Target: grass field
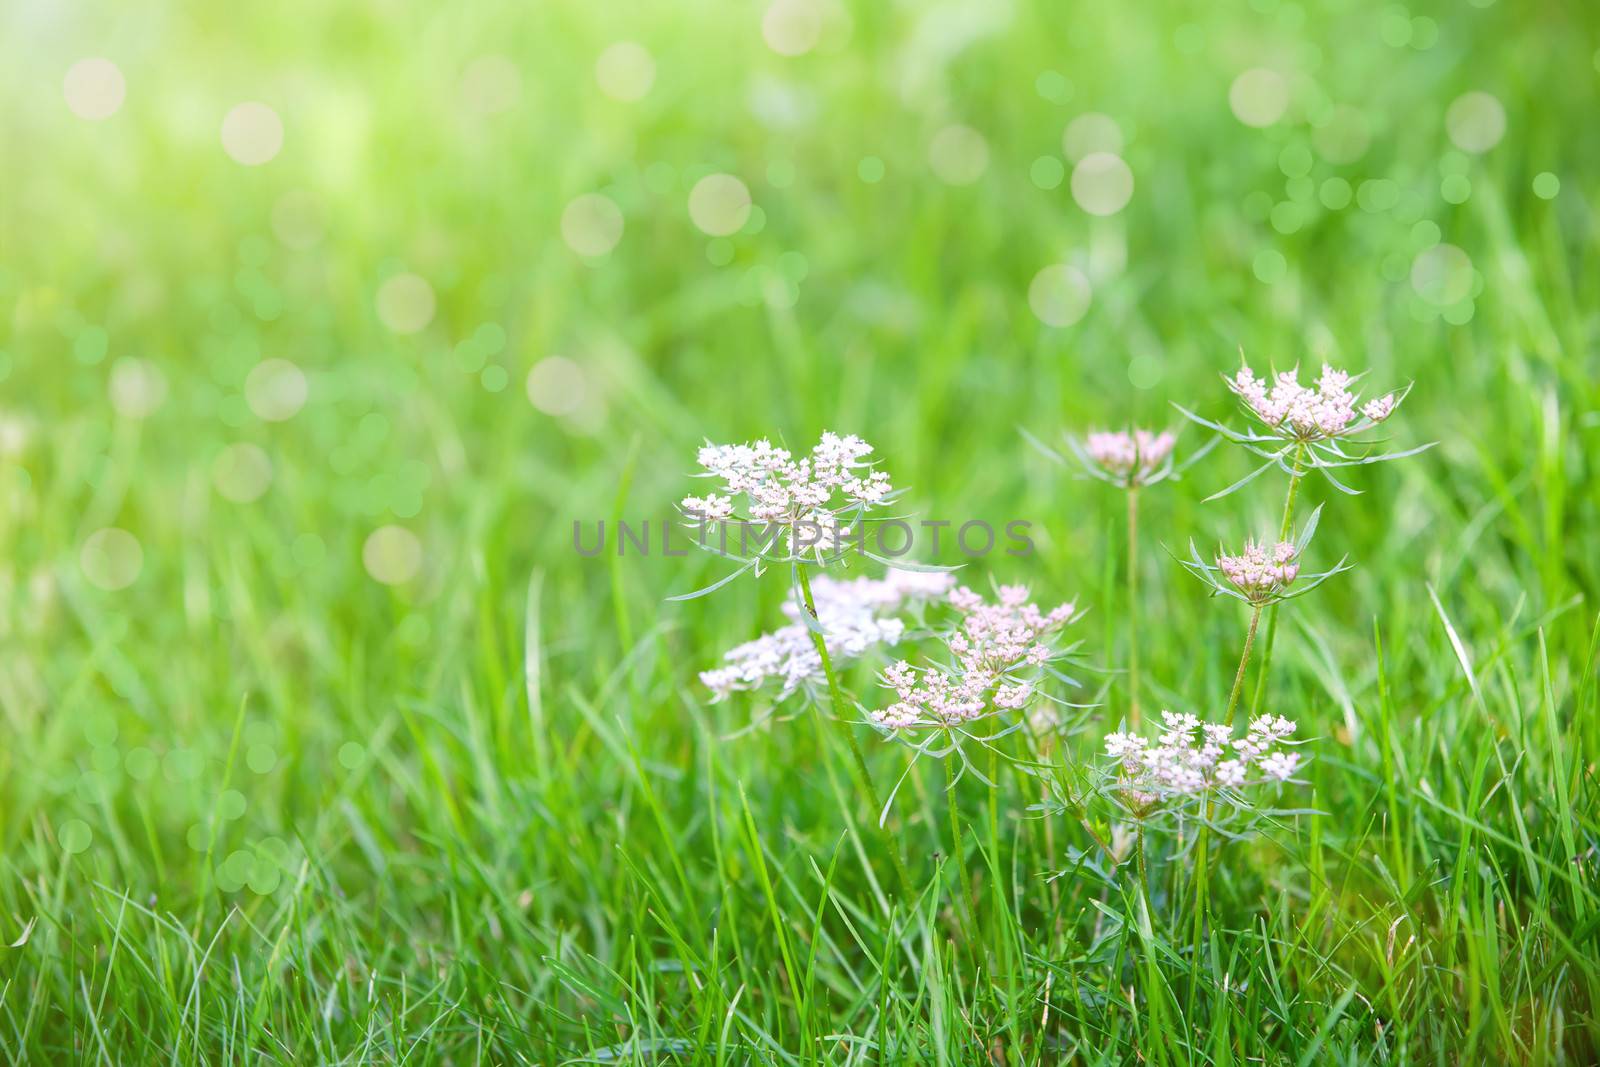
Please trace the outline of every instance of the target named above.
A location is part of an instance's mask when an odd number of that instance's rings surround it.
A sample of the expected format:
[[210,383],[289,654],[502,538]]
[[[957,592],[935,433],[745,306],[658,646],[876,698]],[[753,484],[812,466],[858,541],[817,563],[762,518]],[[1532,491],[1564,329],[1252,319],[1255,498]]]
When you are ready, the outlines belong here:
[[[54,5],[23,1],[0,12],[0,717],[0,1060],[7,1063],[1588,1064],[1600,1061],[1600,756],[1595,659],[1600,609],[1600,250],[1596,244],[1600,14],[1583,2],[1139,4],[660,4]],[[906,771],[909,753],[866,725],[836,728],[828,699],[743,692],[714,703],[697,674],[781,619],[788,569],[675,602],[732,569],[716,556],[575,551],[574,523],[673,521],[701,444],[775,437],[806,448],[825,429],[866,437],[916,517],[1032,523],[1033,556],[920,552],[973,587],[1026,582],[1042,604],[1077,598],[1081,712],[1049,747],[1051,771],[947,782],[935,760],[917,761],[881,830],[845,737],[853,733],[880,796]],[[1342,472],[1359,497],[1306,478],[1298,515],[1324,504],[1311,562],[1356,565],[1280,611],[1260,710],[1297,719],[1307,761],[1251,834],[1212,843],[1199,912],[1194,824],[1138,826],[1108,795],[1062,812],[1129,708],[1134,647],[1142,706],[1222,716],[1251,612],[1204,589],[1174,557],[1276,531],[1287,479],[1273,473],[1206,503],[1253,468],[1230,444],[1140,498],[1141,547],[1130,604],[1122,492],[1053,464],[1024,441],[1107,426],[1184,424],[1172,404],[1242,427],[1223,381],[1243,351],[1257,368],[1334,363],[1412,393],[1384,431],[1418,456]],[[869,708],[880,702],[874,653],[841,679]],[[1180,458],[1209,436],[1188,424]]]

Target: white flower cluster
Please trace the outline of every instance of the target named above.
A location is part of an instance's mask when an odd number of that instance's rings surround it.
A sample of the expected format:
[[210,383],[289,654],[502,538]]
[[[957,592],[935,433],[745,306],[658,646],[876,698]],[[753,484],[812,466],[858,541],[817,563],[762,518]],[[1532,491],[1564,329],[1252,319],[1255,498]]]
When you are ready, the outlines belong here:
[[1118,762],[1120,784],[1137,803],[1149,804],[1167,795],[1195,795],[1219,788],[1239,788],[1262,781],[1286,782],[1298,768],[1300,756],[1279,748],[1294,732],[1297,724],[1283,717],[1264,716],[1254,720],[1244,736],[1235,738],[1231,727],[1217,723],[1203,723],[1192,714],[1162,711],[1165,730],[1153,744],[1138,734],[1116,732],[1105,738],[1106,753]]
[[1084,450],[1090,459],[1106,473],[1124,484],[1139,484],[1158,469],[1171,454],[1177,440],[1173,433],[1165,431],[1158,433],[1143,429],[1135,429],[1132,433],[1117,431],[1098,431],[1088,433],[1084,443]]
[[1360,406],[1358,418],[1359,396],[1349,388],[1352,378],[1348,373],[1324,364],[1315,388],[1300,385],[1297,371],[1280,372],[1271,383],[1257,377],[1248,366],[1243,366],[1234,377],[1226,379],[1228,386],[1260,421],[1280,434],[1295,440],[1312,441],[1333,439],[1363,430],[1388,418],[1399,402],[1394,394],[1388,394]]
[[763,438],[751,444],[707,445],[699,450],[697,459],[707,475],[721,480],[723,492],[685,497],[680,506],[691,517],[711,522],[737,521],[778,526],[792,556],[810,549],[834,550],[850,531],[848,522],[841,523],[841,516],[883,503],[893,491],[888,474],[871,467],[872,446],[858,437],[824,432],[819,443],[807,455],[797,459],[788,451]]
[[1283,541],[1271,546],[1252,540],[1246,542],[1243,551],[1237,556],[1219,555],[1216,564],[1227,579],[1252,603],[1264,603],[1280,593],[1294,581],[1299,572],[1298,551],[1294,543]]
[[883,684],[896,693],[896,702],[871,713],[873,723],[890,730],[935,726],[951,726],[979,719],[992,710],[1015,710],[1024,707],[1034,695],[1034,682],[1015,673],[1027,667],[1039,668],[1055,655],[1048,640],[1077,615],[1073,602],[1064,603],[1046,613],[1029,600],[1026,586],[1000,586],[995,604],[965,586],[952,590],[946,601],[962,615],[959,625],[943,639],[956,661],[953,668],[933,665],[917,668],[902,659],[883,673]]
[[[835,665],[862,655],[874,645],[896,645],[905,632],[905,621],[890,614],[909,602],[940,597],[947,593],[954,582],[950,574],[889,570],[883,579],[835,580],[822,575],[812,579],[812,595],[828,652]],[[776,679],[780,684],[779,701],[800,687],[823,678],[822,664],[811,632],[799,615],[805,608],[794,595],[782,606],[791,623],[730,650],[723,658],[724,666],[702,672],[699,679],[712,691],[714,703],[735,691],[754,690]]]

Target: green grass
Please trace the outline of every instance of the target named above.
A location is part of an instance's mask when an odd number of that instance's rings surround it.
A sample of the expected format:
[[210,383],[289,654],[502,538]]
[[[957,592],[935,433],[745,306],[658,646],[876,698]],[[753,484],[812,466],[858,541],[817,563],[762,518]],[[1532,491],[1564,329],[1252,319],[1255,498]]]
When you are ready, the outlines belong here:
[[[1600,21],[1583,3],[1388,6],[1260,1],[1252,5],[857,5],[812,54],[784,59],[762,44],[759,7],[734,4],[7,7],[0,112],[0,453],[0,945],[0,1034],[0,1062],[1584,1064],[1600,1058],[1596,643],[1600,636],[1600,266],[1593,106]],[[971,561],[966,581],[1028,581],[1045,601],[1079,596],[1089,663],[1126,665],[1123,500],[1044,461],[1017,432],[1174,420],[1170,402],[1229,417],[1220,381],[1244,349],[1258,365],[1331,360],[1416,389],[1393,424],[1397,443],[1440,442],[1424,455],[1355,473],[1359,498],[1307,481],[1300,507],[1327,503],[1313,552],[1359,565],[1281,613],[1264,704],[1319,737],[1292,815],[1211,855],[1209,924],[1193,952],[1191,862],[1152,834],[1147,905],[1130,863],[1112,873],[1078,820],[1044,813],[1037,781],[960,782],[956,856],[941,769],[919,764],[892,809],[912,887],[900,885],[840,734],[798,701],[770,720],[749,696],[709,705],[695,673],[775,620],[786,582],[742,579],[699,601],[665,602],[726,572],[710,557],[579,557],[573,520],[668,517],[701,441],[860,432],[924,517],[1033,521],[1037,556]],[[1141,499],[1140,658],[1144,705],[1221,714],[1238,660],[1246,610],[1212,599],[1167,553],[1277,528],[1282,479],[1202,504],[1249,468],[1224,448]],[[1088,109],[1115,117],[1137,185],[1123,212],[1093,219],[1051,178],[1066,123]],[[690,224],[688,190],[711,170],[740,175],[758,207],[739,234],[713,241]],[[221,116],[244,99],[270,103],[286,129],[278,158],[245,168],[222,152]],[[563,206],[598,190],[621,207],[626,229],[615,251],[584,263],[561,242]],[[96,54],[119,63],[128,97],[106,122],[75,119],[61,100],[66,68]],[[1029,311],[1030,280],[1062,260],[1086,269],[1094,299],[1079,323],[1052,329]],[[611,101],[594,87],[594,57],[621,37],[650,48],[656,82],[639,103]],[[1507,112],[1505,139],[1481,156],[1453,149],[1443,116],[1466,90],[1491,91]],[[928,141],[951,121],[982,131],[990,160],[974,185],[949,186],[929,171]],[[303,410],[273,423],[252,410],[246,375],[264,358],[291,360],[310,382]],[[1257,65],[1291,73],[1289,111],[1263,130],[1229,111],[1229,84]],[[375,311],[380,285],[401,270],[429,280],[438,312],[420,333],[393,333]],[[554,418],[529,404],[522,381],[552,353],[575,360],[586,387],[577,413]],[[462,105],[462,71],[485,53],[511,57],[522,87],[506,111],[484,115]],[[422,569],[393,587],[367,573],[362,545],[389,523],[416,534]],[[1441,239],[1471,258],[1449,305],[1427,302],[1410,280],[1417,255]],[[243,504],[216,490],[218,454],[244,442],[271,460],[265,495]],[[1094,754],[1125,696],[1117,671],[1086,674],[1108,707],[1055,751],[1066,772]],[[1314,133],[1332,103],[1359,111],[1371,138],[1359,160],[1331,163]],[[116,590],[84,543],[108,526],[137,538],[138,576]],[[134,358],[160,368],[165,400],[144,418],[112,401]],[[856,734],[880,791],[905,769],[905,749]],[[321,215],[320,241],[282,241],[289,191]],[[1319,198],[1334,178],[1357,191],[1344,208]],[[870,664],[841,680],[870,695]]]

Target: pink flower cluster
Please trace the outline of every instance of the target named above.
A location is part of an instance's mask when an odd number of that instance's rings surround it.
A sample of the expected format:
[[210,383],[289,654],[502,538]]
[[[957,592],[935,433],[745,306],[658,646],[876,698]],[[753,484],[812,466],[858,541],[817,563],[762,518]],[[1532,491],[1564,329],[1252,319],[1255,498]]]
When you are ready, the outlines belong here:
[[1158,433],[1136,428],[1132,433],[1117,431],[1100,431],[1088,433],[1083,446],[1091,461],[1108,474],[1126,484],[1137,484],[1157,469],[1172,453],[1177,438],[1171,433],[1166,431]]
[[[827,649],[836,665],[863,655],[874,645],[894,645],[904,636],[905,622],[891,614],[909,602],[944,597],[954,581],[948,573],[891,570],[881,579],[836,580],[821,574],[812,580],[813,598]],[[754,690],[776,679],[780,684],[779,701],[803,685],[824,678],[811,630],[799,618],[803,608],[797,596],[783,604],[791,623],[730,650],[723,658],[724,666],[702,672],[699,679],[713,692],[713,703],[736,691]]]
[[1325,364],[1314,388],[1300,385],[1297,371],[1280,372],[1271,383],[1257,377],[1248,366],[1243,366],[1234,377],[1226,379],[1228,386],[1260,421],[1287,437],[1304,441],[1328,440],[1363,430],[1388,418],[1398,403],[1394,394],[1388,394],[1359,407],[1359,396],[1349,388],[1352,379],[1348,373]]
[[1265,602],[1289,586],[1299,574],[1298,551],[1293,543],[1284,541],[1270,547],[1263,543],[1252,540],[1246,542],[1241,554],[1234,556],[1222,555],[1217,558],[1217,565],[1227,579],[1252,603]]
[[883,673],[883,684],[895,692],[896,702],[870,714],[875,723],[889,729],[956,725],[982,718],[991,710],[1015,710],[1024,707],[1034,695],[1034,682],[1014,675],[1019,669],[1040,667],[1054,655],[1048,640],[1077,615],[1073,602],[1063,603],[1047,613],[1031,602],[1025,586],[999,586],[995,604],[963,585],[950,593],[946,601],[962,615],[959,625],[943,640],[956,660],[954,667],[936,666],[915,667],[902,659]]
[[[718,522],[733,518],[760,523],[775,523],[791,527],[810,526],[813,531],[805,547],[835,548],[842,533],[835,513],[853,506],[870,506],[882,503],[893,490],[888,474],[871,469],[872,446],[858,437],[824,432],[819,443],[805,456],[798,458],[764,438],[751,444],[705,446],[699,450],[697,459],[708,475],[722,480],[724,493],[685,497],[680,506],[692,517]],[[734,498],[745,497],[742,515]]]
[[1165,730],[1153,744],[1141,735],[1120,732],[1109,735],[1105,742],[1106,754],[1117,761],[1121,785],[1138,804],[1149,804],[1166,795],[1194,795],[1218,788],[1239,788],[1257,781],[1287,781],[1299,766],[1300,756],[1279,748],[1294,732],[1297,724],[1282,717],[1264,716],[1253,721],[1244,737],[1234,737],[1231,727],[1217,723],[1203,723],[1192,714],[1162,711]]

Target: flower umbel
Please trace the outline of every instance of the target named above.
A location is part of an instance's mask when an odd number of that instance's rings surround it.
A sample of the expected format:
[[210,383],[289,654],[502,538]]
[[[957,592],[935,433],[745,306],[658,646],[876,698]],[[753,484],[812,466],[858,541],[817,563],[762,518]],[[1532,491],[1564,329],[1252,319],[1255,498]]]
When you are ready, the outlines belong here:
[[1059,653],[1052,645],[1053,638],[1078,615],[1071,601],[1044,612],[1030,600],[1025,586],[1000,586],[993,603],[965,586],[953,590],[945,600],[961,614],[958,624],[941,638],[954,662],[916,667],[902,659],[884,672],[882,682],[897,697],[893,703],[870,714],[871,722],[891,732],[921,728],[958,727],[997,713],[1022,709],[1035,697],[1041,669]]
[[[893,646],[903,638],[906,621],[892,614],[909,603],[941,597],[948,592],[954,580],[949,574],[889,570],[883,579],[836,580],[819,575],[812,583],[820,630],[835,665],[858,658],[877,645]],[[802,620],[803,607],[797,592],[782,606],[791,623],[730,650],[723,656],[723,665],[700,673],[700,680],[711,690],[714,703],[737,691],[756,690],[776,681],[778,702],[802,687],[822,681],[823,668],[810,631]]]
[[1247,364],[1225,382],[1254,417],[1280,435],[1298,441],[1327,440],[1359,432],[1385,420],[1394,410],[1398,402],[1391,393],[1367,404],[1358,411],[1359,397],[1349,388],[1354,378],[1346,372],[1325,363],[1313,388],[1300,384],[1297,370],[1278,373],[1271,383],[1257,377]]
[[1298,550],[1293,543],[1285,541],[1271,546],[1250,539],[1239,556],[1219,555],[1216,564],[1228,581],[1252,603],[1266,603],[1286,589],[1299,573]]
[[1409,391],[1409,387],[1363,402],[1354,385],[1359,377],[1324,363],[1319,377],[1310,385],[1302,384],[1297,368],[1262,379],[1246,364],[1224,381],[1255,425],[1242,431],[1229,429],[1178,406],[1188,419],[1214,430],[1267,461],[1248,475],[1211,498],[1226,495],[1274,466],[1295,477],[1309,468],[1318,470],[1340,491],[1351,494],[1358,492],[1335,478],[1332,470],[1405,457],[1428,449],[1432,443],[1403,451],[1382,453],[1373,450],[1380,440],[1362,438],[1390,419]]
[[[680,505],[687,516],[705,523],[737,522],[770,531],[770,544],[757,543],[768,560],[823,559],[825,554],[837,551],[863,513],[890,500],[894,491],[887,473],[873,469],[872,446],[857,436],[824,432],[817,446],[799,458],[765,438],[750,444],[726,445],[706,444],[697,454],[704,476],[720,480],[722,492],[684,498]],[[774,557],[770,552],[781,545],[785,553]]]
[[1214,565],[1205,561],[1191,540],[1189,558],[1178,561],[1189,571],[1212,588],[1213,594],[1226,595],[1258,607],[1304,595],[1332,576],[1351,568],[1343,558],[1332,569],[1316,573],[1302,573],[1301,561],[1318,525],[1322,509],[1320,504],[1311,514],[1297,537],[1291,541],[1248,540],[1237,554],[1217,552]]
[[[1093,430],[1080,439],[1070,434],[1063,434],[1073,461],[1086,475],[1122,488],[1139,488],[1179,477],[1182,471],[1214,447],[1217,439],[1213,437],[1187,457],[1181,465],[1174,464],[1177,435],[1173,431],[1133,428],[1128,430]],[[1022,435],[1046,457],[1058,463],[1067,464],[1069,459],[1024,430]]]
[[1235,790],[1266,782],[1289,781],[1301,762],[1299,755],[1281,750],[1296,729],[1295,723],[1283,717],[1263,716],[1253,721],[1244,736],[1235,737],[1232,728],[1219,723],[1204,723],[1192,714],[1162,711],[1164,730],[1153,742],[1133,732],[1114,732],[1105,739],[1105,753],[1113,759],[1117,786],[1136,807],[1147,808],[1166,798],[1200,796],[1224,789]]
[[1088,434],[1084,442],[1084,451],[1090,460],[1108,475],[1125,483],[1145,484],[1171,458],[1176,441],[1175,435],[1168,431],[1155,432],[1143,429],[1131,431],[1095,431]]

